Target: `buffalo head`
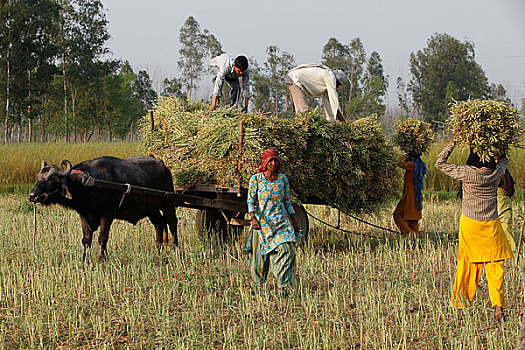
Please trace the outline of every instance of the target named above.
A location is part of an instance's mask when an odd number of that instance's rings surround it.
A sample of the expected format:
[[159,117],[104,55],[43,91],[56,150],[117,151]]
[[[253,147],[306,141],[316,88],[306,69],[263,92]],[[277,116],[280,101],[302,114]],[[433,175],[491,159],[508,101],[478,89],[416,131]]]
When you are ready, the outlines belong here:
[[66,158],[60,162],[61,167],[66,167],[65,171],[60,170],[59,168],[53,165],[49,165],[44,161],[42,161],[40,171],[37,176],[37,182],[29,195],[29,201],[36,203],[48,204],[55,203],[59,200],[61,196],[71,200],[72,198],[68,188],[68,178],[72,169],[71,163]]

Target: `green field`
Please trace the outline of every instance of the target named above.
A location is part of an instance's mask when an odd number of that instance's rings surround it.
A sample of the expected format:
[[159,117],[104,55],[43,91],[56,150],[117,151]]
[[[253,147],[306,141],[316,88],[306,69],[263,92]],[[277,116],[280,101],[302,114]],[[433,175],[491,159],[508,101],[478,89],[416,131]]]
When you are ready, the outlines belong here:
[[[36,207],[36,232],[33,207],[26,197],[32,185],[4,187],[0,195],[0,334],[0,349],[55,348],[190,348],[245,349],[249,348],[354,349],[514,349],[525,302],[524,258],[517,268],[510,259],[506,263],[507,321],[499,324],[494,321],[486,280],[482,278],[476,301],[466,309],[461,322],[448,304],[457,260],[457,230],[461,204],[453,193],[426,192],[420,240],[413,241],[390,235],[342,215],[342,226],[351,232],[378,236],[371,238],[331,230],[311,219],[310,244],[296,256],[298,281],[289,298],[278,297],[272,276],[265,288],[253,287],[247,259],[241,252],[243,239],[222,250],[212,240],[199,237],[195,232],[194,211],[189,209],[179,210],[181,250],[168,249],[158,253],[155,247],[153,226],[144,220],[135,226],[122,222],[113,224],[108,245],[109,259],[103,263],[98,263],[99,246],[95,242],[89,260],[83,264],[80,221],[75,212],[58,207]],[[396,203],[392,200],[376,213],[361,217],[378,225],[393,228],[391,214]],[[333,223],[337,222],[337,211],[322,206],[308,206],[306,210]],[[525,211],[523,195],[521,190],[514,201],[515,229],[518,233]]]

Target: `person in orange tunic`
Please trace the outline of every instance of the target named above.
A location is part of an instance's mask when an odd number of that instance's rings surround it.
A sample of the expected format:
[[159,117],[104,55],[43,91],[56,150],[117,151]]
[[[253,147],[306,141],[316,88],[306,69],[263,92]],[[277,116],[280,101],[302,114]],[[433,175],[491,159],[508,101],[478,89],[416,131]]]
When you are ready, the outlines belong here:
[[419,236],[419,221],[422,217],[422,199],[423,177],[427,171],[424,163],[421,159],[419,153],[415,152],[410,152],[400,158],[398,165],[405,170],[403,194],[393,214],[394,221],[403,235],[415,237]]

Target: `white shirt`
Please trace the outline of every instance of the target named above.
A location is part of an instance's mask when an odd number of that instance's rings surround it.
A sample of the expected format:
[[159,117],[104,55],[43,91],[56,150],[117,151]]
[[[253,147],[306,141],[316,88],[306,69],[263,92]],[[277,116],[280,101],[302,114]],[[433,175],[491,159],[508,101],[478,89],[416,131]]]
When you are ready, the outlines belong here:
[[304,91],[307,96],[312,97],[322,96],[324,109],[328,119],[335,120],[337,112],[340,108],[339,104],[338,95],[336,89],[336,79],[331,69],[321,64],[304,64],[296,67],[289,71],[288,75],[292,81]]
[[251,98],[250,77],[250,72],[248,67],[241,75],[236,74],[233,68],[234,59],[229,57],[227,54],[223,54],[210,59],[210,66],[219,68],[215,81],[213,93],[215,96],[220,97],[221,95],[222,88],[225,78],[227,77],[231,79],[235,78],[242,77],[243,85],[243,94],[245,98]]

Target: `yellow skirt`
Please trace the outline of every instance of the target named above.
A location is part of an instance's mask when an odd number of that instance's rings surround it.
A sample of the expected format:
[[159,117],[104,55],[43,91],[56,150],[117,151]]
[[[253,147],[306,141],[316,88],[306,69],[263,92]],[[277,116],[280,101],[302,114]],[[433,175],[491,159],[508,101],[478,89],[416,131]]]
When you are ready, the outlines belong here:
[[484,262],[497,261],[512,258],[513,254],[511,248],[501,225],[499,218],[494,220],[488,220],[484,221],[471,219],[461,214],[459,230],[459,260],[464,259],[469,262]]

